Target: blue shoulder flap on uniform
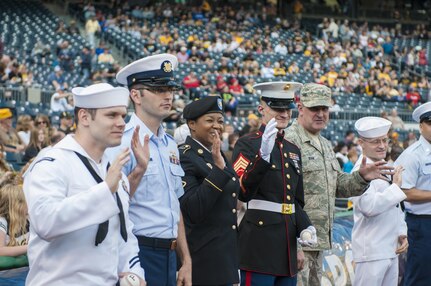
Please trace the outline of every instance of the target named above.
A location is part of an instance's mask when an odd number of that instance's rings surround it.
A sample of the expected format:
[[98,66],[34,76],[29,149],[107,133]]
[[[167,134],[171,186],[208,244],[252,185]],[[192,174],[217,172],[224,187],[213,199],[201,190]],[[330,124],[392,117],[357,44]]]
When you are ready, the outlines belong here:
[[47,161],[51,162],[55,161],[55,158],[49,157],[44,157],[40,159],[34,163],[30,171],[32,171],[35,165],[43,161]]

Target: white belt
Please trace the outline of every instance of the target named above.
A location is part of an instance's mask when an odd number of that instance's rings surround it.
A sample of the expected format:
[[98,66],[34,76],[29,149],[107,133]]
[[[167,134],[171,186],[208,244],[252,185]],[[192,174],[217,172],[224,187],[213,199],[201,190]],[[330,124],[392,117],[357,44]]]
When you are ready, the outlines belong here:
[[291,214],[295,213],[295,204],[277,203],[263,200],[259,200],[253,199],[255,200],[250,200],[248,203],[248,209],[254,209],[268,211],[275,212],[283,214]]

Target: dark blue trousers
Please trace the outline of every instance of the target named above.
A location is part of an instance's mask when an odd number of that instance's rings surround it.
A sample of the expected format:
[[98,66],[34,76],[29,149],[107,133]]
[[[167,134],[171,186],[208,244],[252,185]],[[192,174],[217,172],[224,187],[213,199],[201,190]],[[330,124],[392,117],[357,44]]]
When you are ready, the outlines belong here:
[[157,248],[141,245],[139,245],[140,250],[139,254],[140,262],[142,267],[145,271],[145,278],[148,286],[176,286],[176,272],[177,268],[176,259],[176,253],[174,250]]
[[276,276],[246,271],[241,270],[241,286],[297,286],[297,276],[291,277],[280,276]]
[[426,216],[414,215],[407,213],[406,220],[408,228],[408,236],[409,246],[407,254],[407,259],[405,269],[404,286],[427,286],[431,285],[431,249],[430,245],[431,233],[431,216]]

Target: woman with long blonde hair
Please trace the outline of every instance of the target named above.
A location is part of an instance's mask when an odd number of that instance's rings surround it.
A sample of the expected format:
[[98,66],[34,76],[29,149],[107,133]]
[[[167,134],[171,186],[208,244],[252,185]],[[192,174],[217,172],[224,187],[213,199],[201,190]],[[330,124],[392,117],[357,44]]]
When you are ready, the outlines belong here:
[[27,162],[38,155],[39,151],[46,147],[50,144],[50,141],[48,135],[48,130],[45,128],[36,128],[31,131],[30,141],[26,149],[25,150],[24,155],[22,159],[23,162]]
[[27,253],[27,247],[28,233],[27,224],[27,206],[24,195],[22,185],[17,182],[13,178],[9,182],[0,188],[0,256],[18,256]]

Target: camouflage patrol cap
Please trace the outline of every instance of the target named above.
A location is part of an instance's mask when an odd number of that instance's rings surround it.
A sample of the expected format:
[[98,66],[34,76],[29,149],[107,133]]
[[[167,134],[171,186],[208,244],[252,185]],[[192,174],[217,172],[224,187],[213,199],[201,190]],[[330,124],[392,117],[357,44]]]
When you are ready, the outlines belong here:
[[306,83],[300,91],[300,102],[306,107],[325,106],[329,107],[332,106],[331,101],[331,92],[330,88],[326,86],[321,84],[311,83]]

